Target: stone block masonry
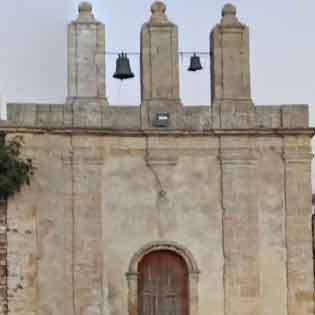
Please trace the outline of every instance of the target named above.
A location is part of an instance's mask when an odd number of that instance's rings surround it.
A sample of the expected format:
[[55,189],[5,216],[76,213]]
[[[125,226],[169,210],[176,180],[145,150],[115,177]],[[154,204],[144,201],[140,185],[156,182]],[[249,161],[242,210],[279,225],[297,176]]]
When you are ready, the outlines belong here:
[[7,273],[8,267],[7,264],[7,245],[8,247],[7,238],[7,204],[6,200],[0,200],[0,315],[8,315],[8,296]]

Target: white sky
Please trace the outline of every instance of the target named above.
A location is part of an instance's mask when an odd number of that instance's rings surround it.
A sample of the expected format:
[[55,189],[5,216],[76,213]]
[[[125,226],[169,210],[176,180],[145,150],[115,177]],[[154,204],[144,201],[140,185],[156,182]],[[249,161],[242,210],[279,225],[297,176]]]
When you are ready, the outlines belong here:
[[[314,24],[315,0],[298,1],[294,0],[236,0],[231,2],[237,6],[240,20],[250,26],[251,46],[252,95],[256,105],[279,104],[310,104],[310,125],[315,127],[315,60],[315,28]],[[32,102],[54,102],[63,103],[66,96],[66,28],[69,21],[76,17],[78,0],[11,0],[1,3],[0,22],[0,93],[5,96],[7,101]],[[153,0],[138,0],[134,1],[116,0],[91,0],[96,18],[106,24],[106,42],[108,51],[139,51],[139,34],[141,26],[150,16],[150,6]],[[225,2],[220,0],[197,0],[191,1],[167,0],[169,18],[179,26],[180,50],[189,51],[209,51],[209,31],[220,19],[221,9]],[[207,105],[210,101],[210,89],[209,60],[203,58],[204,72],[187,73],[189,58],[185,58],[180,62],[182,99],[186,105]],[[115,63],[115,56],[107,56],[107,94],[111,104],[129,104],[138,105],[140,101],[139,66],[138,57],[130,57],[133,70],[136,75],[135,79],[124,82],[119,93],[120,83],[112,79]]]

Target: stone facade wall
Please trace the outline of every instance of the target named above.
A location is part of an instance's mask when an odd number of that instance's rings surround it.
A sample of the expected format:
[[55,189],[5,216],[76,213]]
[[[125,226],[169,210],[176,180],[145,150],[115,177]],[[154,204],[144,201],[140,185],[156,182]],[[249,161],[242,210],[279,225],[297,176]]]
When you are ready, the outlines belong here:
[[[206,136],[190,137],[149,136],[145,137],[97,136],[79,136],[40,134],[24,134],[26,155],[34,159],[38,169],[31,185],[9,201],[8,213],[9,309],[13,315],[80,314],[128,314],[128,286],[126,275],[131,258],[143,246],[154,241],[171,241],[180,244],[192,252],[200,271],[198,287],[198,314],[205,315],[211,310],[217,314],[263,314],[275,311],[279,314],[308,314],[313,303],[310,299],[313,289],[311,246],[310,213],[305,195],[305,206],[297,196],[301,193],[310,194],[310,181],[288,176],[287,172],[309,172],[309,136],[299,137],[298,142],[291,142],[292,137]],[[286,156],[293,151],[295,159],[288,169]],[[297,208],[288,197],[298,201]]]
[[7,315],[8,309],[8,302],[7,281],[7,244],[7,202],[4,200],[0,200],[0,315]]
[[[178,73],[178,29],[166,16],[166,6],[158,1],[151,8],[152,16],[142,29],[141,56],[142,60],[141,75],[142,98],[140,107],[114,107],[107,103],[104,73],[104,26],[94,18],[91,5],[84,1],[79,7],[79,17],[69,25],[69,60],[68,97],[65,104],[8,104],[8,121],[0,121],[0,133],[6,134],[6,140],[20,134],[24,139],[23,155],[33,160],[36,170],[31,184],[8,200],[7,209],[0,206],[0,271],[1,277],[0,298],[5,311],[7,300],[9,315],[137,315],[137,262],[131,262],[140,249],[151,244],[172,245],[189,254],[194,266],[189,275],[189,315],[272,315],[301,315],[314,314],[314,283],[311,222],[311,138],[315,131],[308,127],[308,106],[255,106],[251,98],[248,27],[238,20],[235,6],[224,5],[221,22],[211,31],[212,105],[184,107],[180,99]],[[164,129],[154,124],[156,113],[169,113],[169,122]]]

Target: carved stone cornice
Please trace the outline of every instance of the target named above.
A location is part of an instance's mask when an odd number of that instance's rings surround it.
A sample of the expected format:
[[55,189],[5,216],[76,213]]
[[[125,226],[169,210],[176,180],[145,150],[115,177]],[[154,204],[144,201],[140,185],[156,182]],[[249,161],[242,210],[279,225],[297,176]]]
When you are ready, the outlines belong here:
[[244,135],[251,136],[264,136],[303,135],[311,137],[315,134],[315,128],[271,128],[259,129],[255,128],[241,129],[222,129],[196,130],[187,130],[181,129],[173,130],[139,129],[123,129],[84,127],[45,127],[23,126],[19,126],[10,124],[6,124],[2,126],[0,124],[0,132],[5,132],[6,134],[15,133],[49,134],[64,135],[84,135],[107,136],[139,136],[137,137],[146,136],[181,136],[185,137],[202,136],[240,136]]
[[312,153],[308,152],[284,152],[282,156],[284,161],[287,163],[311,163],[314,156]]

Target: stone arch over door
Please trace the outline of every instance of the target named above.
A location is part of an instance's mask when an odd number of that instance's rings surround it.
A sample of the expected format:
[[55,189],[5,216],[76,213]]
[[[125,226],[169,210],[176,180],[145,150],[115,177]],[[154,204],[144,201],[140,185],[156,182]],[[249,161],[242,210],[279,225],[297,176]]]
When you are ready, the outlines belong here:
[[158,242],[153,242],[146,245],[139,250],[135,254],[132,258],[129,265],[129,269],[127,274],[128,286],[128,311],[129,315],[139,315],[138,294],[138,276],[139,278],[138,268],[139,262],[146,256],[151,253],[159,251],[165,251],[172,252],[176,254],[182,258],[186,265],[188,273],[188,315],[198,315],[198,281],[200,272],[193,256],[189,250],[175,242],[167,241],[160,241]]

